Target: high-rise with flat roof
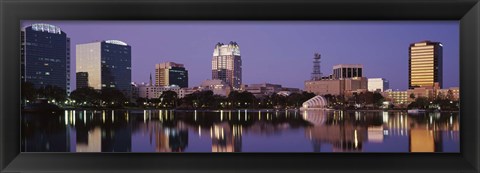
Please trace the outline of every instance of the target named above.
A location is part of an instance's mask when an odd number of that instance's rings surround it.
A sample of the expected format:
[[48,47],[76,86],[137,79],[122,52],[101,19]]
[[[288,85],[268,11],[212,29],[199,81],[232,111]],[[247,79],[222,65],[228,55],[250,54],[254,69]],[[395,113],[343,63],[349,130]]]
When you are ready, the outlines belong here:
[[70,39],[65,32],[64,32],[58,27],[53,25],[41,23],[33,24],[22,29],[21,34],[21,77],[23,81],[32,83],[37,88],[41,88],[49,85],[59,87],[65,90],[68,95],[70,92]]
[[76,72],[88,72],[88,86],[95,89],[110,88],[114,88],[124,93],[127,97],[131,96],[131,46],[119,40],[108,40],[104,41],[100,41],[76,45]]
[[442,88],[443,66],[442,62],[443,56],[443,45],[439,42],[425,41],[410,44],[409,51],[409,87],[410,89],[418,87],[435,87],[436,82],[440,88]]
[[242,83],[242,62],[240,54],[240,50],[239,45],[235,42],[230,42],[229,44],[217,43],[214,50],[213,54],[212,63],[212,79],[219,79],[225,82],[235,89],[239,89]]
[[338,64],[333,67],[333,75],[332,75],[334,79],[355,78],[353,77],[363,77],[363,65],[359,64]]
[[188,72],[184,66],[185,65],[177,63],[171,62],[163,62],[165,63],[156,64],[155,67],[155,85],[158,86],[167,86],[176,85],[182,88],[188,88]]

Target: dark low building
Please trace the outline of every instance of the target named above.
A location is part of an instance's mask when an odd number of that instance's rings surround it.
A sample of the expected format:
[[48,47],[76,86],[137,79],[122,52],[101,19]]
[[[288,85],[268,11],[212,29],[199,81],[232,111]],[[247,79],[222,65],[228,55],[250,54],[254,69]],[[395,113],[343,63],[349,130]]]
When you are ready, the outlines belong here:
[[84,88],[89,86],[88,83],[88,72],[77,72],[76,75],[76,87],[77,89]]

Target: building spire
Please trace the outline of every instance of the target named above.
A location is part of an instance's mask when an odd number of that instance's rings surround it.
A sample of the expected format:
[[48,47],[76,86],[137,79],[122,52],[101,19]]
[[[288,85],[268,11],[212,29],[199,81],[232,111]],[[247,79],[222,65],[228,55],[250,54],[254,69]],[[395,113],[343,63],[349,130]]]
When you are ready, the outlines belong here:
[[149,85],[152,86],[152,74],[150,72],[150,78]]

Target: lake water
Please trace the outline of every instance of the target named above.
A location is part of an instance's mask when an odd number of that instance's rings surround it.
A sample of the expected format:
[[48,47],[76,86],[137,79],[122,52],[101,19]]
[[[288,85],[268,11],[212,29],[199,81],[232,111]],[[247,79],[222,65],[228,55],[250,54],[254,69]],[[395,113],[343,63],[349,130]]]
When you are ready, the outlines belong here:
[[164,110],[75,110],[70,110],[57,114],[33,114],[23,113],[22,118],[22,152],[459,152],[459,112],[426,113],[422,114],[409,114],[399,111],[311,111],[289,110],[255,110],[182,111]]

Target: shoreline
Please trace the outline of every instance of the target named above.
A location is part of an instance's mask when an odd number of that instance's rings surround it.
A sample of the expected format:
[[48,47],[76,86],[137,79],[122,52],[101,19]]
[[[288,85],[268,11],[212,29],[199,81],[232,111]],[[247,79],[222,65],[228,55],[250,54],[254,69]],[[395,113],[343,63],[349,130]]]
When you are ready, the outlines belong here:
[[[131,110],[135,111],[152,110],[166,110],[182,112],[198,111],[205,112],[209,112],[230,111],[245,111],[245,110],[249,112],[266,111],[267,112],[271,111],[275,112],[280,111],[305,111],[298,108],[280,109],[267,109],[249,108],[227,109],[183,109],[161,108],[66,108],[63,110],[119,110]],[[366,112],[406,112],[409,110],[407,109],[330,109],[322,111],[339,111],[353,112],[357,111]],[[461,110],[451,110],[433,111],[425,110],[425,113],[442,112],[458,112]],[[322,110],[316,110],[312,109],[311,111],[320,111]]]

